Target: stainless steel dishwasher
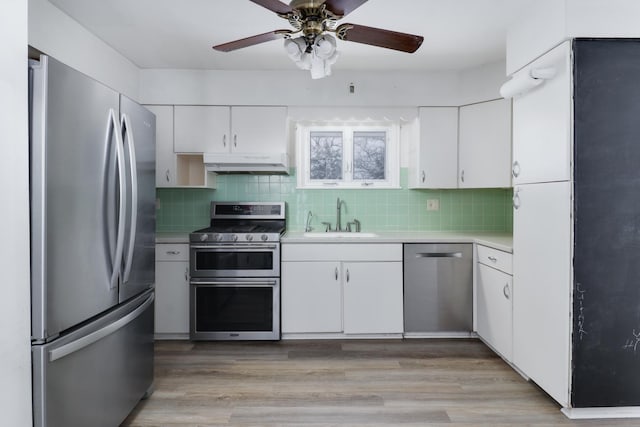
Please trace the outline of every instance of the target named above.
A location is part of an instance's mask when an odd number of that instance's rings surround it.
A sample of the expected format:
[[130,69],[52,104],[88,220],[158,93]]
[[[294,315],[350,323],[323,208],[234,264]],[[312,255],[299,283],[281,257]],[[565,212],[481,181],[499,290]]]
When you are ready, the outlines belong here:
[[472,273],[473,265],[472,244],[404,244],[404,326],[405,336],[413,336],[448,333],[454,336],[460,333],[471,333],[473,325],[472,307],[473,296]]

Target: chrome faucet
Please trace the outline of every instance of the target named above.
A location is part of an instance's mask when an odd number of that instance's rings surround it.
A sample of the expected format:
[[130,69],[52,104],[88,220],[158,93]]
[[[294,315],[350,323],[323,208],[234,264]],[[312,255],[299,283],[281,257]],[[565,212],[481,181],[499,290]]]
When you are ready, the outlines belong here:
[[344,204],[345,206],[345,211],[346,209],[346,204],[344,200],[341,200],[338,196],[337,201],[337,214],[335,231],[342,231],[341,222],[341,205]]
[[308,211],[307,217],[306,219],[305,232],[309,232],[313,230],[313,229],[310,224],[311,224],[311,220],[313,216],[312,212],[310,211]]

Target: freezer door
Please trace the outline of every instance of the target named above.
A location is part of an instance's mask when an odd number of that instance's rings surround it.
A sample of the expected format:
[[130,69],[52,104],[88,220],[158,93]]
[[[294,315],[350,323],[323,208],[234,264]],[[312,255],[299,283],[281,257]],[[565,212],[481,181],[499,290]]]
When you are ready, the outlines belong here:
[[142,397],[151,390],[153,379],[153,338],[154,294],[149,291],[89,324],[50,344],[32,346],[34,427],[87,427],[112,427],[120,425]]
[[153,286],[155,282],[155,124],[155,116],[145,108],[126,97],[121,95],[120,100],[120,116],[123,135],[125,162],[127,166],[127,195],[128,199],[126,216],[125,243],[119,298],[121,302]]
[[118,282],[117,243],[119,207],[118,156],[119,123],[118,118],[119,96],[116,92],[51,58],[43,56],[40,62],[31,62],[31,123],[30,146],[31,158],[32,292],[32,340],[37,341],[45,340],[110,308],[118,302]]

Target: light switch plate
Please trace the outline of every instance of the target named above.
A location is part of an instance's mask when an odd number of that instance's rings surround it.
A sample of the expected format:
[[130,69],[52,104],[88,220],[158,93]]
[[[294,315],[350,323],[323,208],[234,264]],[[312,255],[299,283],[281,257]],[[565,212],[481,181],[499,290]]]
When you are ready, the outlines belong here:
[[427,211],[439,211],[439,199],[427,199]]

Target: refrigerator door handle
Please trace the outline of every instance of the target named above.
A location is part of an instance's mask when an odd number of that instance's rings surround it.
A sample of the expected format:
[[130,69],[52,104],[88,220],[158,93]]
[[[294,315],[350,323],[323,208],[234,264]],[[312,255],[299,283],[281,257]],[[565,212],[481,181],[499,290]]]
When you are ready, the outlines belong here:
[[137,167],[135,151],[135,143],[130,120],[126,114],[123,114],[121,120],[123,130],[126,135],[126,142],[128,149],[130,169],[131,189],[131,218],[129,240],[123,276],[123,283],[128,282],[131,270],[135,242],[137,219],[138,192],[137,173]]
[[121,270],[122,258],[124,246],[125,223],[124,219],[126,211],[126,180],[125,171],[124,152],[121,127],[114,109],[109,109],[109,124],[107,128],[106,137],[108,143],[112,131],[115,138],[116,157],[118,170],[119,188],[119,206],[117,230],[116,247],[115,255],[112,264],[112,273],[109,285],[109,289],[116,289],[118,280]]
[[49,350],[49,361],[51,362],[55,361],[80,350],[100,340],[126,326],[137,318],[151,305],[156,295],[152,293],[141,305],[131,312],[118,320],[77,340],[64,345],[55,349]]

